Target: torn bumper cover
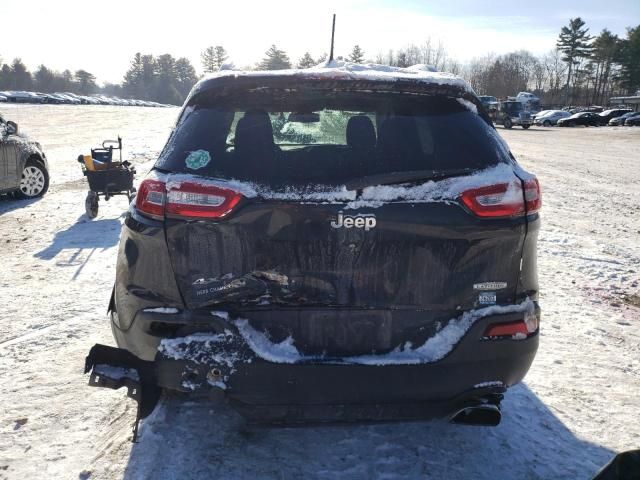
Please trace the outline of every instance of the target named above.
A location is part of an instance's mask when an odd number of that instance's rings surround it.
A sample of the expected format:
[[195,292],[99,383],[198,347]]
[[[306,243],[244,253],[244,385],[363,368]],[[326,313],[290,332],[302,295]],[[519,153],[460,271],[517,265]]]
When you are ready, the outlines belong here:
[[[91,372],[90,385],[115,389],[126,386],[129,396],[138,402],[138,421],[151,413],[163,388],[185,392],[203,392],[220,388],[231,405],[250,422],[276,424],[359,421],[413,420],[447,416],[463,408],[489,402],[497,406],[506,387],[519,382],[529,369],[538,346],[538,330],[527,336],[489,341],[482,336],[489,325],[522,319],[525,309],[509,311],[492,310],[491,314],[474,318],[461,336],[442,357],[426,361],[416,361],[416,349],[356,357],[334,358],[304,356],[297,350],[291,337],[277,344],[269,342],[267,337],[252,328],[247,320],[227,320],[228,327],[220,333],[204,332],[176,338],[165,338],[160,341],[154,361],[143,361],[126,350],[95,344],[86,360],[85,373]],[[534,315],[539,316],[537,304]]]

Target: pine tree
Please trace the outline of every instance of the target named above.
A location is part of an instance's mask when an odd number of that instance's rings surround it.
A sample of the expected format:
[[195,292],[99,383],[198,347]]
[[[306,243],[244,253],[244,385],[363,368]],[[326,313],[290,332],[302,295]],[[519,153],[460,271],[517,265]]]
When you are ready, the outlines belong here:
[[97,86],[95,81],[96,77],[92,74],[84,70],[79,70],[75,72],[75,76],[79,89],[79,94],[85,95],[93,93],[97,90]]
[[187,96],[191,89],[198,79],[195,70],[190,61],[187,58],[183,57],[176,60],[175,67],[176,74],[177,88],[183,99]]
[[215,47],[211,46],[205,49],[201,54],[201,60],[203,71],[206,73],[211,73],[216,71],[214,58],[215,56]]
[[12,89],[17,90],[30,90],[32,86],[32,79],[31,74],[26,67],[23,62],[18,58],[14,58],[11,68],[11,80],[13,85]]
[[316,65],[316,62],[310,54],[309,52],[306,52],[303,56],[299,61],[297,65],[298,68],[307,68],[312,67]]
[[203,69],[205,73],[211,73],[219,70],[220,68],[228,58],[226,50],[221,46],[210,46],[201,53],[201,58]]
[[279,50],[274,44],[265,53],[265,58],[258,64],[257,69],[260,70],[276,70],[287,69],[291,68],[291,64],[288,56],[283,50]]
[[581,59],[589,57],[591,50],[590,42],[592,38],[588,33],[589,29],[584,27],[585,23],[579,16],[578,18],[570,19],[569,25],[562,28],[557,41],[557,47],[563,54],[563,61],[568,64],[568,70],[565,95],[565,103],[569,104],[570,96],[569,98],[570,83],[574,67],[578,64]]
[[217,70],[219,70],[228,58],[228,55],[225,49],[221,46],[217,46],[215,47],[214,56],[214,66],[215,64]]
[[353,48],[349,56],[349,61],[353,62],[354,63],[362,63],[364,59],[364,53],[360,46],[356,44]]
[[622,83],[628,94],[634,95],[640,88],[640,24],[634,28],[627,29],[627,38],[621,41],[617,60],[621,66],[621,72],[620,76]]
[[11,80],[11,67],[7,64],[3,64],[0,70],[0,90],[8,90],[12,87],[10,86]]
[[35,89],[41,92],[49,93],[54,91],[55,74],[49,69],[45,65],[40,65],[38,69],[34,75],[34,83]]
[[615,59],[619,56],[620,44],[619,38],[605,28],[593,42],[593,50],[589,64],[589,68],[592,73],[593,87],[593,94],[590,102],[596,104],[602,102],[605,98],[608,88],[610,88],[612,77],[612,71]]

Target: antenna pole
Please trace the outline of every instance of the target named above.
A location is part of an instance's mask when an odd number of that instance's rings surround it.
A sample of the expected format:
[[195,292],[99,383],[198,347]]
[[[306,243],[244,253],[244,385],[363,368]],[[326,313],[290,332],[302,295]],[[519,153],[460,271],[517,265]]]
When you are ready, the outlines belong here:
[[334,13],[333,16],[332,30],[331,41],[331,45],[330,52],[329,61],[333,61],[334,53],[334,42],[335,28],[335,24],[336,16]]

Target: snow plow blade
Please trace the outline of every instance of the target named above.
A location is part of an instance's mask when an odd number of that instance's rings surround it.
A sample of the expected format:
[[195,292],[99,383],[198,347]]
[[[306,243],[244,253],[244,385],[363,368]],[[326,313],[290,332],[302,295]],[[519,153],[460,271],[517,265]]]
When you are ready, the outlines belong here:
[[90,373],[89,386],[117,389],[127,387],[127,396],[137,401],[137,412],[133,430],[133,443],[137,440],[139,421],[151,414],[158,402],[161,390],[156,383],[155,366],[154,362],[141,360],[129,352],[118,348],[96,344],[91,349],[85,361],[84,373]]

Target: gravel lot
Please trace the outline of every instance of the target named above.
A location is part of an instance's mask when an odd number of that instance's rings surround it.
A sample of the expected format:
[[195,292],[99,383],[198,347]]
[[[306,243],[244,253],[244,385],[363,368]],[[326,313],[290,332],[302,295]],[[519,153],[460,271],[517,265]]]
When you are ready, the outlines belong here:
[[125,200],[122,196],[101,204],[99,217],[91,222],[83,215],[86,186],[75,158],[105,138],[123,135],[126,158],[135,160],[141,178],[165,142],[178,110],[127,107],[2,105],[2,113],[43,144],[52,168],[51,190],[42,200],[29,202],[0,198],[0,379],[0,479],[45,478],[115,479],[283,478],[465,478],[588,479],[616,452],[640,447],[640,308],[640,128],[542,128],[499,130],[525,168],[537,174],[543,189],[543,226],[538,247],[543,317],[540,351],[524,383],[511,389],[504,404],[504,420],[498,428],[464,427],[435,422],[373,426],[246,430],[237,416],[223,405],[208,401],[167,398],[142,425],[140,443],[129,443],[136,405],[123,392],[89,388],[82,373],[84,357],[94,342],[113,344],[105,313],[114,276],[115,256]]

